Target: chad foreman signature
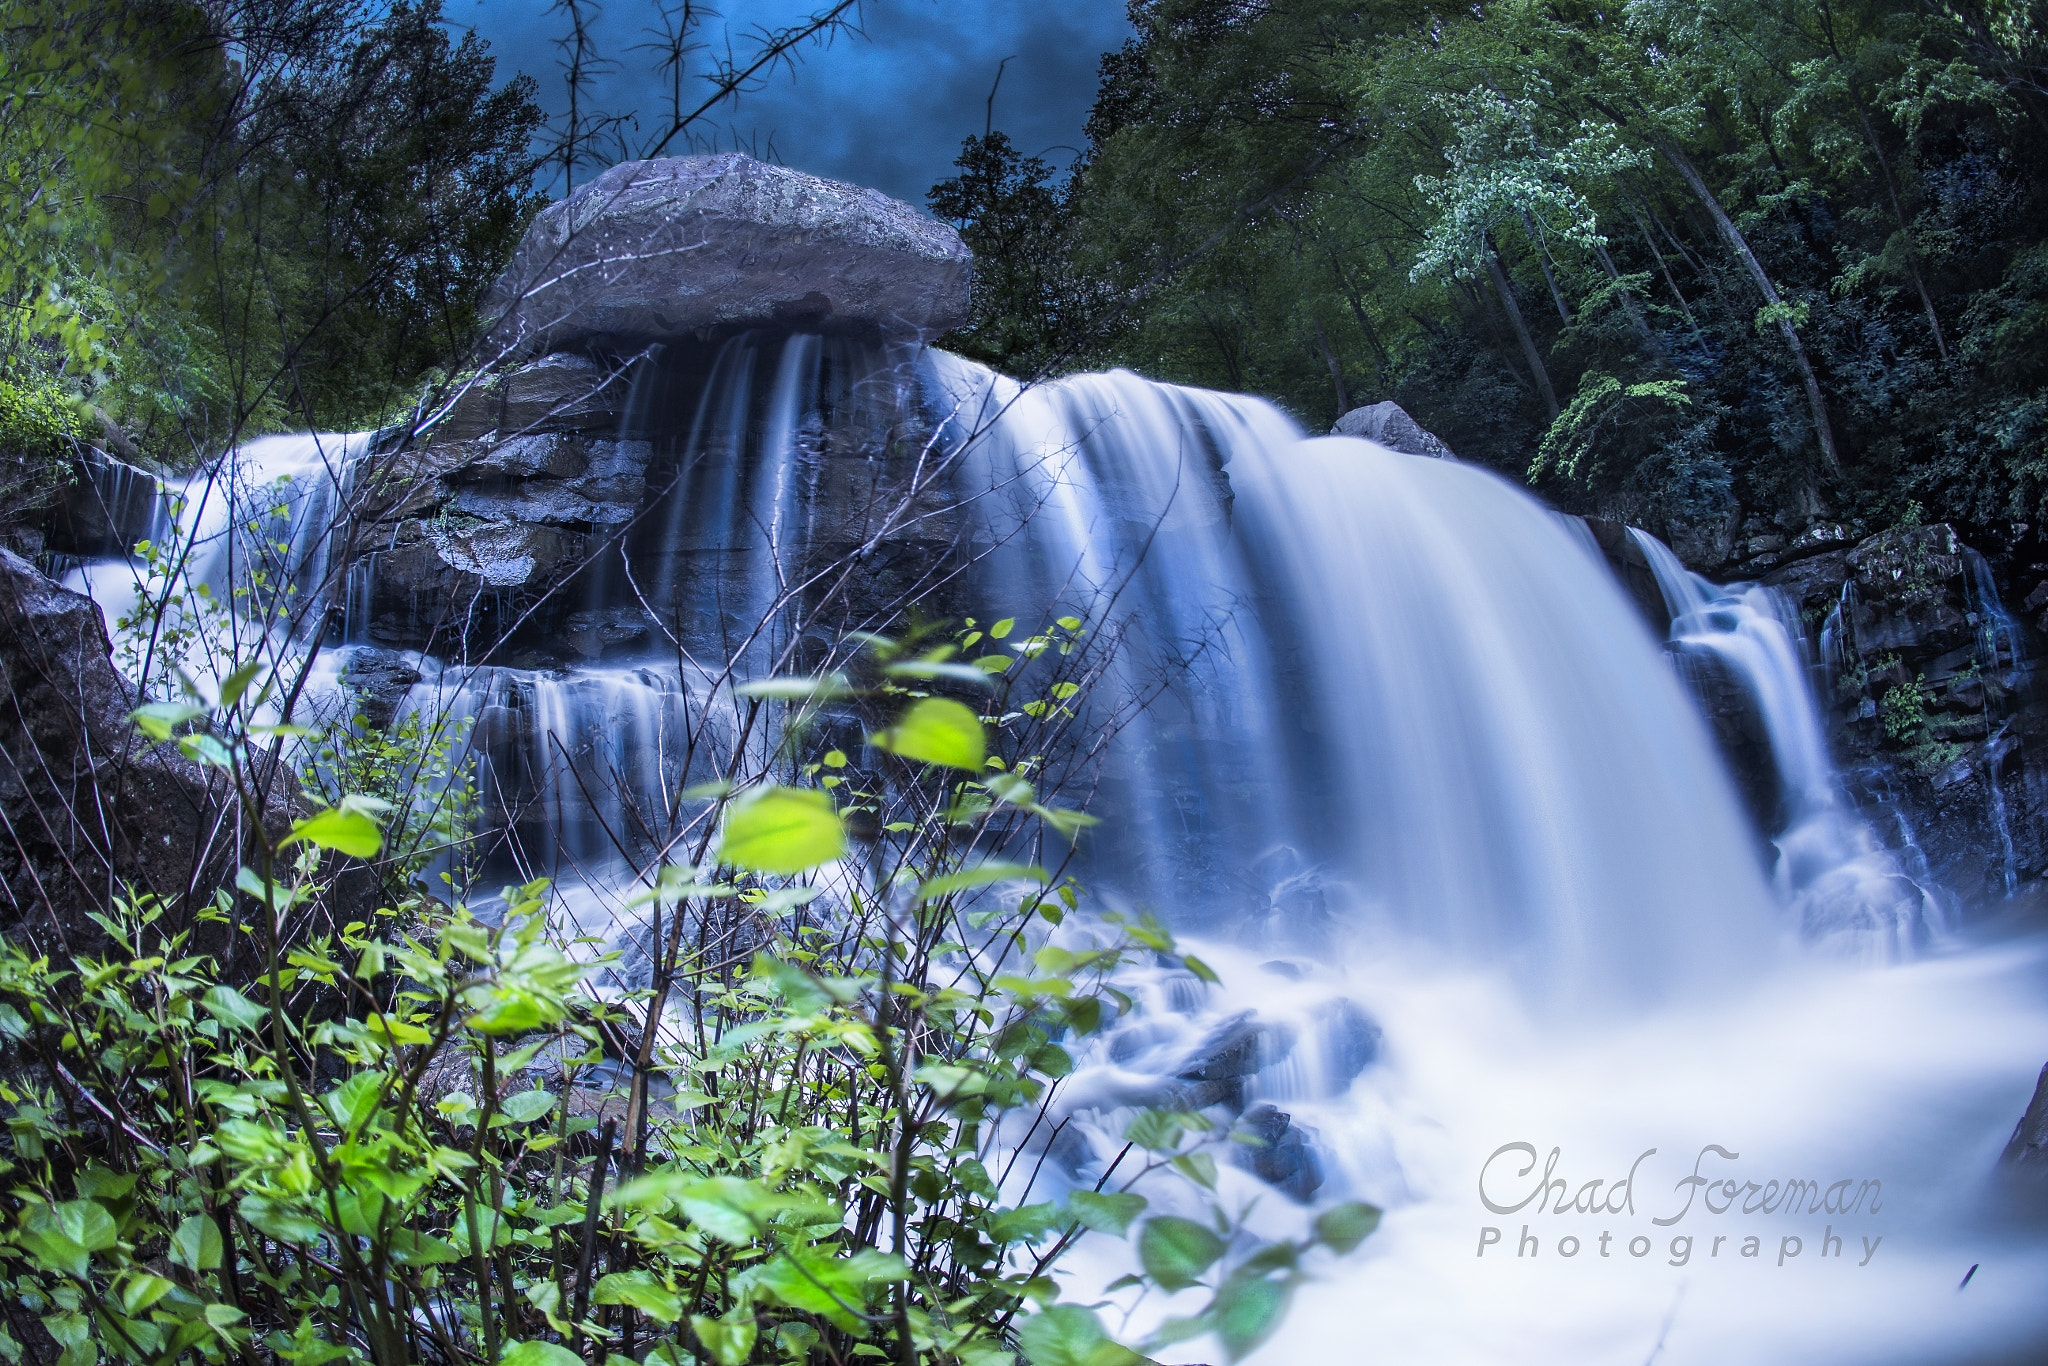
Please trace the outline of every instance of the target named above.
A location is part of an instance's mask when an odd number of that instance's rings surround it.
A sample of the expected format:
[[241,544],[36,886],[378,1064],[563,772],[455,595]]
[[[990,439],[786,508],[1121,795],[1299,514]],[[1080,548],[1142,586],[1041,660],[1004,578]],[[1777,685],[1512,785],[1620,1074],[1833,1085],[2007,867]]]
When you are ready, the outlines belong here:
[[[1851,1177],[1826,1183],[1805,1177],[1768,1177],[1760,1183],[1734,1167],[1741,1154],[1712,1143],[1700,1149],[1689,1172],[1677,1178],[1668,1197],[1646,1196],[1644,1201],[1670,1211],[1649,1220],[1655,1227],[1671,1228],[1695,1213],[1713,1216],[1842,1217],[1874,1215],[1882,1211],[1882,1182]],[[1561,1172],[1562,1151],[1554,1147],[1543,1157],[1531,1142],[1510,1142],[1496,1149],[1481,1167],[1477,1186],[1481,1202],[1491,1214],[1637,1216],[1638,1182],[1649,1177],[1644,1166],[1659,1150],[1647,1149],[1620,1175],[1574,1182]],[[1740,1257],[1757,1257],[1762,1239],[1739,1231],[1714,1237],[1710,1257],[1731,1237],[1742,1238]],[[1841,1256],[1842,1240],[1830,1223],[1820,1235],[1820,1256]],[[1778,1265],[1798,1256],[1804,1243],[1798,1235],[1780,1238]],[[1516,1256],[1535,1256],[1541,1245],[1524,1224]],[[1478,1255],[1503,1240],[1500,1228],[1481,1228]],[[1673,1239],[1673,1265],[1691,1257],[1692,1238]],[[1569,1235],[1558,1239],[1557,1252],[1565,1257],[1577,1254],[1581,1240]],[[1648,1254],[1651,1239],[1639,1236],[1628,1244],[1632,1256]],[[1883,1235],[1862,1237],[1867,1265]],[[1604,1230],[1599,1235],[1602,1257],[1612,1235]]]

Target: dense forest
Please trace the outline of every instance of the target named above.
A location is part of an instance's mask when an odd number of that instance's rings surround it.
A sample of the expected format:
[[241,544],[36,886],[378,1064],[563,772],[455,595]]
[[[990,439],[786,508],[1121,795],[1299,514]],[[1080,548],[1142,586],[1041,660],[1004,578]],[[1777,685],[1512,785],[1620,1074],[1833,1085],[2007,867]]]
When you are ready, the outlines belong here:
[[2048,214],[2048,52],[2040,6],[2023,0],[1836,0],[1479,4],[1448,10],[1404,0],[1132,0],[1137,37],[1104,58],[1084,154],[1064,181],[997,131],[967,139],[954,177],[932,188],[931,208],[960,225],[980,258],[974,323],[948,343],[1017,374],[1125,365],[1160,378],[1269,395],[1316,431],[1353,405],[1394,398],[1464,457],[1525,478],[1561,508],[1612,514],[1666,533],[1696,564],[1723,564],[1728,535],[1746,514],[1797,526],[1825,517],[1868,530],[1918,519],[1955,521],[1994,550],[2019,551],[2048,519]]

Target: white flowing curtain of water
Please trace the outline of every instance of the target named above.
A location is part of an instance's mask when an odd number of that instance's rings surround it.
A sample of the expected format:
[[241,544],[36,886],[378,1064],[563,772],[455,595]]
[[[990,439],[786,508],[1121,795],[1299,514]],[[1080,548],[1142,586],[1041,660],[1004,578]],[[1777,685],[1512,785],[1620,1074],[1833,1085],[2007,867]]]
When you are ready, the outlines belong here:
[[156,568],[150,571],[139,556],[117,555],[71,567],[63,581],[99,601],[110,628],[133,615],[143,593],[176,596],[183,604],[165,616],[170,627],[201,622],[201,592],[230,609],[210,626],[191,632],[142,630],[133,638],[131,665],[146,663],[153,678],[172,678],[179,669],[201,685],[225,673],[238,660],[260,653],[282,670],[327,629],[327,603],[336,586],[327,581],[337,535],[345,529],[345,493],[350,467],[368,447],[370,434],[309,433],[256,438],[185,480],[166,485],[152,514],[138,517],[132,488],[123,500],[130,531],[145,532],[157,551]]
[[[1153,720],[1131,737],[1138,773],[1106,836],[1126,863],[1162,852],[1247,870],[1269,865],[1276,842],[1294,855],[1274,870],[1317,869],[1323,922],[1292,929],[1407,945],[1452,961],[1512,962],[1532,993],[1560,1005],[1635,1001],[1718,981],[1737,958],[1773,950],[1777,935],[1769,894],[1723,768],[1696,714],[1618,588],[1532,496],[1481,470],[1344,438],[1307,440],[1267,404],[1156,384],[1122,371],[1023,390],[950,357],[936,362],[944,392],[979,394],[963,415],[991,414],[975,472],[1029,529],[1002,566],[1039,594],[1106,597],[1135,618],[1146,643],[1126,669],[1216,636],[1223,644],[1188,670],[1189,724]],[[1224,883],[1220,893],[1255,915],[1262,890]],[[1210,818],[1191,832],[1190,807]],[[1228,478],[1226,503],[1210,470]]]

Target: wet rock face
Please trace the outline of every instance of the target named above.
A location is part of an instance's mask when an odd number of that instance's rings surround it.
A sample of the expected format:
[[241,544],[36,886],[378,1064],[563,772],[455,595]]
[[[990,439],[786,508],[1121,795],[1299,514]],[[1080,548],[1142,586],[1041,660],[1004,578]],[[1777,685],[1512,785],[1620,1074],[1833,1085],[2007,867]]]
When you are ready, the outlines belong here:
[[1847,782],[1888,843],[1917,845],[1934,877],[1969,903],[1998,902],[2048,873],[2048,708],[2037,685],[2027,630],[2000,604],[1983,561],[1945,524],[1891,529],[1845,547],[1804,555],[1765,575],[1762,581],[1787,595],[1822,655],[1815,687],[1830,722],[1832,747]]
[[1237,1163],[1265,1182],[1281,1190],[1298,1202],[1307,1203],[1323,1185],[1324,1177],[1321,1161],[1309,1137],[1293,1124],[1291,1115],[1268,1103],[1258,1103],[1245,1112],[1235,1128],[1244,1140],[1232,1153]]
[[485,305],[485,315],[503,314],[492,341],[513,354],[574,348],[625,350],[723,327],[856,324],[896,334],[933,334],[966,321],[971,256],[955,230],[875,191],[767,164],[738,153],[622,163],[539,215]]
[[[578,604],[563,590],[591,556],[630,524],[646,503],[650,441],[618,439],[629,390],[624,368],[577,355],[557,353],[471,386],[415,446],[368,459],[358,475],[356,499],[365,521],[345,612],[368,615],[360,630],[379,646],[472,654],[522,629],[532,638],[560,636]],[[558,654],[597,657],[556,643]]]
[[[846,608],[883,624],[912,599],[938,612],[974,609],[947,596],[966,591],[934,567],[964,554],[957,492],[928,473],[906,504],[906,488],[931,435],[913,347],[766,328],[712,343],[682,342],[624,363],[559,352],[474,384],[411,445],[366,458],[351,485],[363,521],[335,607],[347,638],[386,648],[425,650],[461,662],[548,668],[671,652],[677,642],[721,656],[755,631],[765,608],[760,585],[778,580],[763,559],[772,528],[783,582],[835,588]],[[783,374],[799,375],[794,408],[787,405]]]

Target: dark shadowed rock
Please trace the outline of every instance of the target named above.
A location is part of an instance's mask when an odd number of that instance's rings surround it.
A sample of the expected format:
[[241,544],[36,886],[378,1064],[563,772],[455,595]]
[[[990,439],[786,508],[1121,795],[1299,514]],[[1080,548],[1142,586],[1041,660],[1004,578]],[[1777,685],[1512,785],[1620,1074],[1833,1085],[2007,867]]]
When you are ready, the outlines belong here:
[[420,682],[422,675],[401,653],[369,647],[359,647],[351,650],[343,675],[344,682],[354,696],[357,714],[373,727],[389,727],[411,687]]
[[492,340],[510,352],[524,354],[572,347],[626,349],[731,325],[863,323],[896,333],[935,333],[966,321],[971,256],[954,229],[878,192],[763,163],[738,153],[621,163],[539,215],[486,303],[486,314],[502,316]]
[[1288,1026],[1260,1020],[1249,1010],[1227,1019],[1208,1034],[1175,1069],[1175,1080],[1188,1084],[1180,1102],[1193,1109],[1221,1103],[1235,1112],[1243,1108],[1246,1079],[1261,1069],[1290,1055],[1296,1040],[1294,1030]]
[[1422,427],[1395,402],[1384,401],[1377,404],[1353,409],[1341,416],[1333,426],[1332,434],[1365,438],[1404,453],[1438,458],[1457,459],[1443,441]]
[[[128,886],[163,897],[171,926],[185,925],[235,871],[245,843],[241,812],[220,772],[189,761],[172,745],[147,743],[126,720],[137,704],[133,686],[114,667],[100,609],[89,598],[65,589],[10,552],[0,552],[0,776],[0,931],[22,944],[75,954],[104,951],[105,933],[90,919]],[[263,822],[275,837],[283,834],[299,805],[297,784],[287,770],[277,775]],[[251,970],[250,961],[232,961],[241,936],[214,935],[205,950],[223,954],[228,972]],[[336,893],[351,898],[350,910],[368,911],[375,884],[353,879]]]
[[2020,1172],[2043,1182],[2048,1182],[2048,1067],[2044,1067],[2030,1104],[2020,1120],[2001,1158],[2002,1164],[2009,1169]]
[[1232,1153],[1239,1166],[1300,1202],[1307,1203],[1324,1182],[1321,1161],[1305,1134],[1292,1124],[1290,1115],[1263,1101],[1246,1111],[1235,1128],[1244,1141],[1235,1146]]

